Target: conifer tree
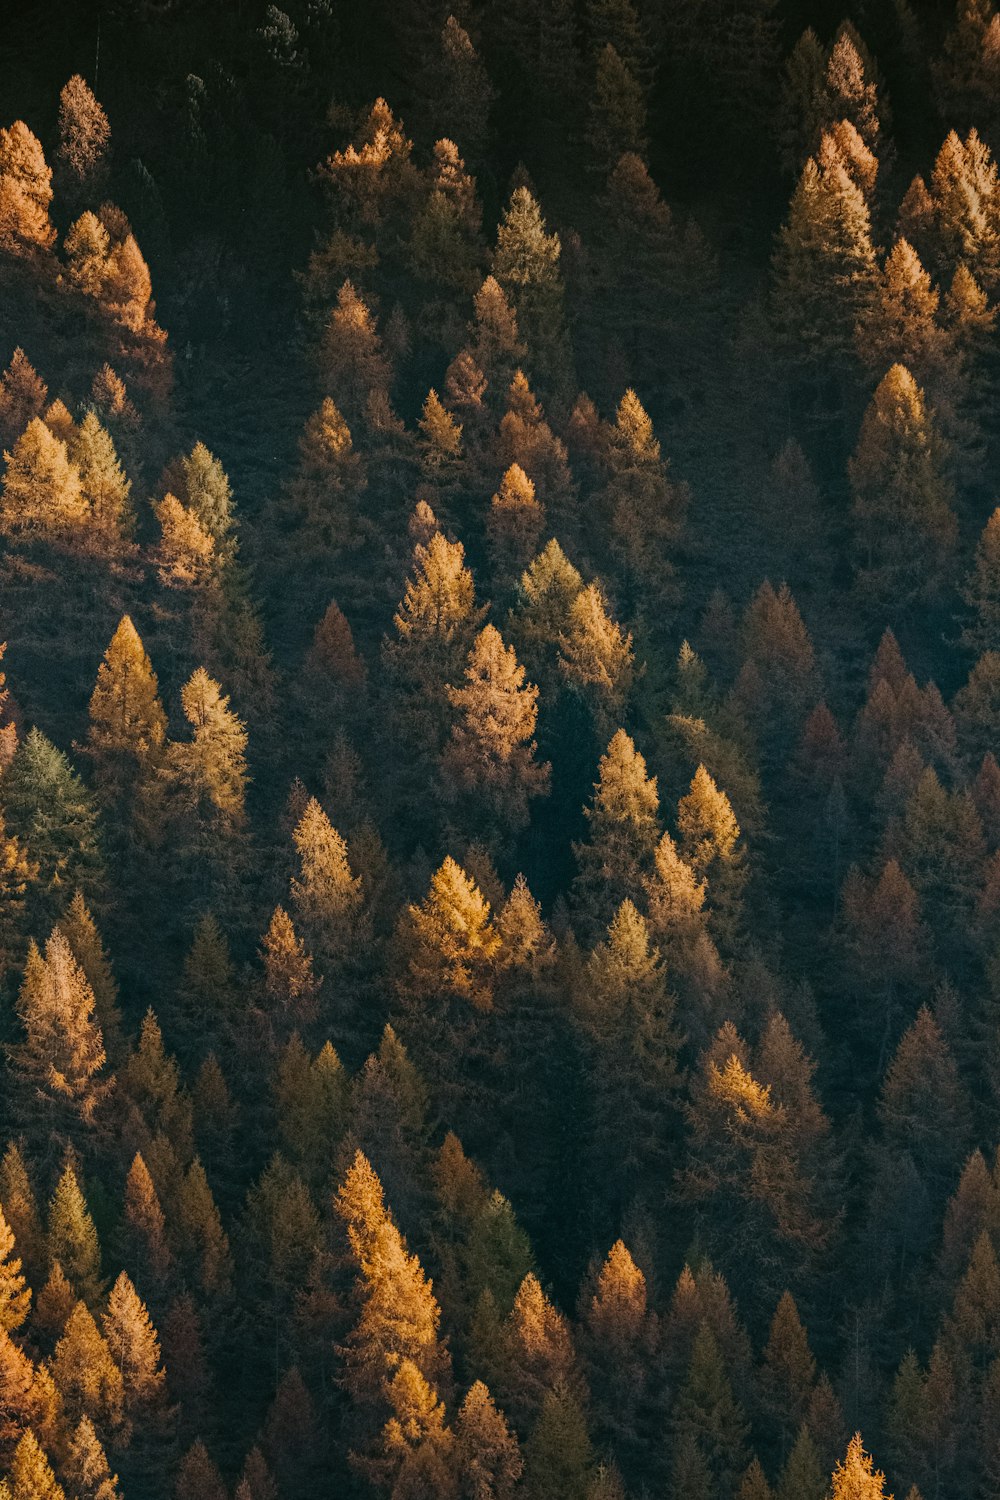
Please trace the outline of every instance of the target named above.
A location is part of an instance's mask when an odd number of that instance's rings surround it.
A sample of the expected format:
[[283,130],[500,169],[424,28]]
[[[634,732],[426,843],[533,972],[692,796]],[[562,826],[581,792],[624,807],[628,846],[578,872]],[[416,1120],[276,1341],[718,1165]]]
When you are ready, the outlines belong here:
[[391,366],[386,356],[370,309],[349,280],[343,283],[323,334],[319,355],[321,372],[324,384],[349,422],[356,422],[364,412],[370,396],[375,392],[387,396],[392,376]]
[[291,900],[295,913],[316,952],[328,963],[342,958],[351,948],[357,936],[357,926],[362,900],[361,879],[351,873],[346,842],[332,825],[318,802],[313,798],[308,801],[292,837],[300,860],[299,874],[291,881]]
[[123,1236],[129,1251],[128,1262],[134,1269],[141,1284],[160,1290],[165,1284],[173,1259],[166,1237],[165,1218],[154,1183],[142,1155],[137,1152],[129,1169],[125,1184]]
[[319,408],[307,421],[300,437],[297,469],[286,488],[287,498],[306,528],[305,542],[310,550],[336,552],[354,544],[358,537],[358,502],[367,485],[363,459],[354,447],[351,431],[333,400],[326,396]]
[[810,1395],[816,1379],[816,1364],[794,1298],[786,1290],[782,1295],[772,1319],[761,1372],[761,1398],[770,1419],[778,1427],[782,1458],[791,1450],[793,1435],[806,1417]]
[[745,856],[740,829],[725,791],[721,790],[702,763],[696,771],[689,790],[679,802],[677,822],[681,855],[695,875],[706,878],[711,892],[711,903],[720,936],[731,938],[739,921],[743,889],[746,879]]
[[688,502],[688,488],[668,478],[668,462],[662,458],[660,445],[653,432],[652,423],[634,390],[628,389],[620,401],[606,448],[607,481],[601,498],[608,517],[612,547],[641,599],[647,589],[664,603],[673,595],[672,568],[666,555],[676,543]]
[[158,692],[157,679],[141,640],[129,616],[123,616],[102,661],[89,708],[88,749],[94,760],[96,777],[104,795],[116,801],[137,785],[148,787],[162,760],[167,723]]
[[594,170],[605,177],[623,153],[629,152],[644,156],[646,148],[646,111],[641,84],[626,61],[609,40],[597,54],[592,97],[589,103],[587,137]]
[[864,587],[897,607],[933,588],[943,560],[954,542],[955,528],[951,490],[944,470],[940,443],[922,394],[906,367],[895,364],[881,381],[863,419],[858,444],[848,466]]
[[117,1475],[112,1475],[105,1450],[90,1419],[82,1416],[70,1440],[68,1455],[65,1466],[67,1479],[77,1500],[120,1500]]
[[589,708],[598,736],[612,732],[614,725],[620,721],[632,687],[634,667],[633,636],[623,631],[609,614],[607,602],[599,585],[593,583],[578,591],[570,605],[566,627],[558,636],[560,670],[569,689],[580,697]]
[[13,446],[17,439],[25,430],[32,419],[42,417],[49,390],[32,365],[21,347],[16,347],[9,364],[0,376],[0,442],[5,447]]
[[492,272],[501,289],[510,296],[515,308],[519,328],[528,345],[533,362],[543,380],[552,388],[560,388],[568,378],[569,354],[563,311],[564,289],[560,265],[561,247],[558,235],[547,233],[539,205],[527,186],[519,186],[514,190],[498,229]]
[[0,497],[0,527],[8,537],[22,533],[65,539],[79,532],[87,522],[88,506],[83,494],[79,472],[68,456],[65,443],[51,432],[40,418],[34,416],[17,439],[9,453],[5,453],[6,467]]
[[150,1422],[157,1407],[162,1407],[165,1395],[166,1376],[161,1364],[159,1340],[146,1308],[125,1272],[121,1272],[109,1295],[107,1308],[102,1317],[102,1331],[112,1359],[121,1374],[124,1410],[134,1419],[141,1411],[143,1424]]
[[545,518],[545,509],[537,498],[535,485],[518,463],[514,462],[506,470],[498,490],[492,497],[487,522],[487,533],[490,546],[494,576],[506,586],[526,568],[535,554]]
[[613,1198],[623,1200],[632,1187],[642,1192],[661,1176],[667,1148],[666,1130],[672,1098],[678,1088],[677,1055],[682,1040],[673,1026],[673,998],[666,993],[666,978],[657,949],[651,945],[646,921],[628,898],[620,906],[608,930],[606,941],[597,945],[589,957],[576,1005],[582,1028],[590,1044],[590,1083],[595,1171],[614,1175],[618,1184]]
[[749,1430],[743,1411],[734,1395],[717,1342],[707,1325],[703,1325],[695,1339],[686,1379],[675,1404],[672,1422],[675,1443],[690,1439],[697,1447],[719,1494],[731,1494],[747,1466],[748,1456],[745,1446]]
[[129,539],[134,522],[130,501],[131,482],[127,479],[119,461],[111,435],[101,424],[95,412],[88,409],[73,435],[68,451],[80,475],[81,494],[87,510],[87,536],[99,547],[114,549]]
[[509,1500],[523,1471],[523,1463],[516,1438],[511,1433],[503,1413],[497,1409],[488,1389],[482,1381],[476,1381],[465,1396],[456,1418],[454,1462],[461,1500]]
[[556,540],[552,539],[528,567],[521,577],[514,609],[511,614],[511,628],[517,645],[533,677],[542,686],[543,698],[559,683],[560,674],[555,669],[555,656],[558,640],[569,630],[572,607],[583,587],[581,575],[568,560]]
[[621,1444],[636,1434],[638,1411],[651,1383],[658,1336],[657,1318],[649,1306],[646,1278],[620,1238],[612,1247],[599,1270],[584,1284],[593,1288],[588,1302],[582,1294],[580,1309],[582,1320],[581,1344],[588,1371],[595,1406],[602,1428]]
[[56,1479],[48,1459],[33,1431],[29,1429],[22,1436],[14,1452],[9,1473],[9,1493],[12,1500],[66,1500],[65,1493]]
[[588,1483],[593,1463],[593,1453],[580,1404],[570,1392],[562,1389],[546,1391],[541,1409],[525,1445],[525,1470],[522,1487],[526,1500],[540,1500],[558,1493],[567,1500],[586,1500]]
[[222,855],[218,842],[228,845],[242,830],[245,820],[245,794],[248,777],[246,761],[247,736],[244,724],[229,707],[229,699],[204,669],[198,667],[181,690],[182,707],[192,731],[189,741],[172,742],[166,752],[165,773],[174,815],[182,821],[190,851],[198,856]]
[[50,1261],[59,1260],[77,1295],[90,1305],[96,1305],[101,1293],[101,1253],[96,1229],[72,1166],[67,1166],[60,1177],[55,1193],[49,1205],[47,1242]]
[[51,170],[47,165],[41,144],[24,122],[19,120],[6,129],[0,129],[0,246],[12,255],[32,258],[51,249],[55,239],[55,231],[48,216],[52,199]]
[[75,73],[60,92],[59,127],[59,144],[56,154],[56,171],[62,190],[72,202],[78,202],[86,195],[96,202],[102,194],[107,172],[111,133],[106,114],[83,78]]
[[227,1500],[227,1489],[217,1465],[211,1457],[203,1441],[199,1437],[190,1447],[180,1463],[173,1493],[175,1500]]
[[646,761],[624,729],[617,729],[598,765],[599,776],[590,806],[583,810],[588,822],[588,840],[574,847],[579,872],[574,883],[574,893],[590,929],[599,931],[626,896],[634,902],[641,899],[644,883],[652,871],[660,831],[658,821],[659,804],[656,777],[647,775]]
[[97,1076],[106,1062],[102,1033],[96,1020],[94,994],[63,933],[57,927],[46,944],[44,958],[32,943],[16,1005],[26,1039],[13,1053],[22,1080],[40,1100],[55,1103],[85,1124],[91,1124],[107,1088]]
[[86,1414],[102,1434],[113,1433],[123,1422],[124,1391],[121,1372],[112,1359],[107,1343],[102,1336],[86,1303],[78,1301],[68,1319],[52,1360],[51,1373],[67,1416],[74,1424]]
[[991,651],[1000,649],[1000,506],[989,517],[978,542],[973,567],[963,589],[963,598],[970,608],[975,611],[975,616],[963,633],[963,644],[976,651]]
[[10,1334],[16,1332],[26,1320],[30,1311],[31,1293],[22,1274],[22,1261],[14,1252],[16,1248],[15,1237],[0,1207],[0,1327]]
[[34,926],[43,928],[61,913],[68,893],[80,889],[88,896],[99,892],[103,884],[104,872],[97,815],[91,797],[67,758],[36,728],[32,728],[20,743],[3,781],[3,805],[9,832],[16,835],[39,870],[27,893],[28,910]]
[[884,1473],[875,1470],[872,1458],[863,1448],[860,1433],[856,1433],[850,1442],[844,1459],[838,1463],[832,1477],[831,1500],[892,1500],[886,1495]]
[[487,809],[490,821],[500,830],[517,833],[529,820],[529,800],[547,794],[550,768],[536,760],[536,743],[533,738],[537,715],[538,688],[525,682],[525,669],[519,664],[513,647],[507,647],[495,627],[487,624],[475,640],[465,668],[465,686],[449,688],[449,697],[457,718],[441,760],[447,796],[468,798],[477,810]]
[[33,1187],[18,1146],[12,1140],[7,1146],[0,1164],[0,1202],[4,1216],[14,1237],[20,1254],[33,1280],[41,1272],[45,1255],[44,1238],[37,1201]]

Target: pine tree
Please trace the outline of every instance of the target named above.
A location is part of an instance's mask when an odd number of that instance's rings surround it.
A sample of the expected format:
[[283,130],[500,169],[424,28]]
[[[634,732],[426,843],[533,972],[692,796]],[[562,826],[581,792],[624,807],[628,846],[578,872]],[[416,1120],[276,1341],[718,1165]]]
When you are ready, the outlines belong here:
[[227,1500],[228,1492],[219,1470],[200,1437],[191,1445],[180,1464],[173,1493],[175,1500]]
[[803,1425],[789,1454],[781,1475],[775,1500],[826,1500],[828,1493],[827,1481],[808,1425]]
[[616,1180],[612,1201],[626,1202],[631,1190],[645,1191],[663,1174],[671,1101],[678,1087],[677,1055],[682,1041],[673,1024],[674,1001],[666,989],[666,978],[658,950],[651,945],[646,921],[627,898],[617,910],[604,942],[597,945],[589,957],[575,1004],[584,1035],[590,1044],[590,1082],[594,1170],[605,1180]]
[[98,1076],[106,1061],[102,1034],[94,1014],[94,993],[64,934],[57,928],[48,940],[43,957],[33,943],[30,947],[17,1005],[26,1040],[12,1052],[22,1080],[40,1100],[60,1106],[84,1124],[91,1124],[107,1089]]
[[88,520],[88,506],[82,490],[79,470],[70,462],[65,443],[52,433],[40,418],[34,416],[17,439],[11,451],[4,454],[6,465],[0,496],[0,528],[8,537],[22,533],[64,539],[79,533]]
[[44,1237],[35,1193],[18,1146],[12,1140],[7,1146],[0,1164],[0,1202],[4,1216],[14,1236],[17,1247],[33,1280],[41,1273],[45,1256]]
[[488,624],[475,640],[465,668],[465,686],[449,689],[449,697],[457,718],[442,758],[442,769],[448,798],[467,798],[480,813],[485,803],[490,822],[500,830],[517,833],[529,823],[529,801],[548,792],[550,767],[536,761],[536,743],[533,738],[537,715],[538,689],[525,682],[525,669],[519,664],[513,647],[507,647],[495,627]]
[[539,1415],[525,1445],[525,1470],[522,1487],[526,1500],[543,1500],[557,1494],[567,1500],[586,1500],[588,1482],[593,1464],[593,1453],[580,1404],[569,1391],[550,1390],[545,1393]]
[[161,531],[160,540],[154,554],[161,582],[168,587],[190,587],[206,583],[215,565],[215,545],[212,537],[199,522],[193,511],[183,505],[174,494],[168,492],[160,503],[154,503],[153,510]]
[[772,310],[787,355],[818,381],[826,370],[842,381],[851,363],[853,330],[871,303],[876,284],[877,268],[872,244],[869,213],[865,198],[839,152],[834,149],[808,157],[792,199],[787,219],[781,230],[773,260]]
[[883,377],[864,416],[858,443],[848,466],[864,589],[897,607],[931,590],[956,536],[951,489],[944,470],[940,443],[922,393],[906,367],[897,364]]
[[17,1332],[29,1315],[31,1300],[31,1290],[26,1284],[22,1271],[22,1260],[12,1253],[16,1247],[14,1235],[0,1207],[0,1327],[9,1333]]
[[987,522],[977,544],[974,565],[963,590],[963,597],[966,603],[975,613],[974,619],[963,632],[963,643],[975,652],[1000,650],[1000,507],[998,507]]
[[455,1493],[452,1469],[454,1435],[446,1424],[445,1409],[436,1391],[412,1360],[403,1357],[388,1383],[385,1397],[391,1413],[369,1455],[351,1454],[355,1466],[390,1493],[418,1496],[441,1496],[443,1500],[450,1500]]
[[514,462],[505,471],[498,490],[492,497],[486,524],[494,576],[506,586],[527,567],[536,552],[545,517],[545,509],[537,498],[535,485],[519,464]]

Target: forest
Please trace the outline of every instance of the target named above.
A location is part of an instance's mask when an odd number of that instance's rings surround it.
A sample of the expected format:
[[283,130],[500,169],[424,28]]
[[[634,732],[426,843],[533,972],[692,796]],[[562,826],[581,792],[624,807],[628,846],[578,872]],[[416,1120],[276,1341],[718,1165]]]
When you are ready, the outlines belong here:
[[1000,1487],[1000,487],[1000,17],[993,0],[391,0],[18,0],[3,16],[0,166],[0,1500],[996,1500]]

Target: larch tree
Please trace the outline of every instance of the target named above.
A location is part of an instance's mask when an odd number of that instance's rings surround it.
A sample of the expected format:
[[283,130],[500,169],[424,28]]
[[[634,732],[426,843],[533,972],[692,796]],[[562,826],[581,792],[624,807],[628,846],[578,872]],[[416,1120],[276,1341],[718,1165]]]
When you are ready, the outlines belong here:
[[627,390],[619,403],[606,450],[607,480],[600,499],[606,513],[612,549],[631,584],[632,597],[644,598],[648,590],[662,608],[674,592],[673,571],[668,554],[676,545],[688,501],[687,487],[668,478],[668,462],[662,457],[660,444],[654,435],[652,423],[634,390]]
[[976,547],[973,566],[962,591],[964,601],[974,613],[974,617],[963,632],[963,644],[976,651],[1000,651],[1000,506],[992,512],[981,534]]
[[47,1244],[50,1263],[58,1259],[77,1296],[96,1307],[101,1295],[101,1251],[96,1228],[72,1166],[67,1166],[62,1173],[49,1206]]
[[519,464],[514,462],[505,471],[498,490],[492,497],[486,523],[494,578],[506,587],[529,565],[536,552],[545,518],[545,508],[538,499],[535,485]]
[[641,1403],[646,1399],[653,1376],[659,1333],[657,1317],[650,1307],[646,1278],[622,1240],[617,1240],[601,1265],[585,1281],[579,1307],[581,1322],[580,1342],[596,1409],[602,1428],[613,1438],[635,1433]]
[[464,686],[449,688],[449,697],[456,716],[450,739],[442,755],[442,771],[447,797],[467,800],[480,816],[485,807],[490,822],[502,833],[517,833],[529,823],[529,801],[548,793],[550,768],[536,759],[537,744],[533,738],[536,726],[538,689],[525,681],[526,675],[513,648],[505,645],[498,629],[488,624],[477,637],[467,659]]
[[13,1253],[16,1248],[15,1237],[0,1207],[0,1327],[9,1333],[15,1333],[25,1322],[29,1314],[31,1302],[31,1292],[22,1273],[22,1263],[20,1257]]
[[22,1436],[14,1452],[9,1471],[9,1493],[12,1500],[66,1500],[65,1493],[55,1476],[48,1458],[33,1431],[29,1429]]
[[355,423],[364,415],[370,396],[377,392],[387,397],[392,377],[392,370],[370,309],[348,279],[341,287],[323,333],[319,354],[319,361],[324,383],[349,422]]
[[558,663],[566,686],[588,706],[598,736],[612,732],[615,723],[620,722],[632,688],[634,673],[634,656],[632,635],[623,631],[609,613],[607,601],[598,583],[592,583],[579,591],[572,602],[564,631],[558,636],[559,652]]
[[51,922],[62,911],[67,893],[79,889],[89,896],[98,894],[104,885],[105,873],[98,816],[93,799],[65,754],[60,751],[34,726],[20,743],[3,780],[3,803],[8,832],[18,838],[38,870],[26,893],[28,911],[36,930]]
[[612,42],[608,40],[598,53],[594,70],[593,89],[589,104],[586,137],[592,160],[593,169],[605,178],[623,153],[630,152],[642,156],[646,154],[646,104],[641,83]]
[[79,473],[82,498],[87,508],[86,538],[98,548],[110,550],[119,549],[131,536],[135,519],[131,504],[131,483],[121,466],[111,435],[91,408],[85,413],[68,446],[68,452]]
[[496,1406],[486,1385],[478,1380],[469,1388],[456,1417],[454,1426],[455,1438],[454,1461],[460,1500],[510,1500],[523,1473],[523,1462],[516,1437],[511,1432],[504,1415]]
[[574,883],[574,896],[590,930],[601,931],[624,898],[641,901],[645,880],[652,872],[655,851],[660,837],[659,804],[656,777],[648,775],[646,761],[624,729],[617,729],[598,765],[598,776],[590,806],[584,809],[588,827],[588,839],[574,847],[579,871]]
[[867,595],[897,608],[933,590],[957,534],[951,487],[933,417],[914,378],[904,366],[896,364],[883,377],[864,416],[857,446],[848,466],[862,583]]
[[69,1441],[69,1449],[65,1464],[66,1477],[77,1500],[121,1500],[117,1475],[112,1474],[104,1447],[90,1418],[82,1415]]
[[52,195],[52,173],[46,162],[41,143],[24,122],[17,120],[8,128],[0,129],[0,246],[12,255],[33,258],[52,249],[55,239],[55,231],[49,216]]
[[491,919],[490,904],[464,870],[449,855],[435,873],[423,903],[408,908],[402,936],[406,971],[401,981],[402,993],[416,1005],[440,997],[462,999],[483,1010],[492,1006],[492,971],[501,943]]
[[151,1422],[157,1409],[164,1406],[166,1390],[166,1374],[162,1366],[159,1339],[145,1306],[125,1272],[121,1272],[110,1292],[107,1307],[102,1316],[103,1335],[113,1361],[121,1374],[124,1411],[134,1421]]
[[831,1500],[891,1500],[885,1489],[885,1474],[875,1469],[873,1459],[864,1449],[860,1433],[855,1433],[850,1442],[845,1456],[837,1465],[831,1478]]
[[707,879],[710,905],[720,937],[732,939],[740,921],[744,886],[746,882],[745,852],[738,823],[726,792],[718,787],[703,764],[698,766],[688,792],[682,797],[678,806],[677,823],[681,856],[696,876]]
[[358,503],[367,485],[364,461],[354,446],[350,429],[333,400],[326,396],[319,408],[308,419],[299,440],[298,464],[286,488],[286,496],[296,518],[304,529],[304,542],[311,551],[335,553],[356,543],[359,529]]
[[52,1358],[51,1372],[66,1415],[75,1424],[83,1415],[88,1416],[102,1435],[112,1434],[121,1426],[124,1418],[124,1396],[121,1372],[113,1361],[107,1344],[85,1302],[77,1302],[67,1321]]
[[119,806],[126,798],[136,817],[147,823],[154,814],[154,791],[164,755],[167,721],[158,690],[158,682],[147,653],[130,617],[124,615],[118,626],[99,667],[95,688],[90,698],[87,749],[93,760],[96,780],[103,796]]
[[572,607],[583,587],[581,575],[568,559],[557,541],[553,538],[527,567],[521,577],[510,619],[511,634],[533,677],[540,685],[544,699],[558,687],[561,675],[558,670],[556,656],[559,639],[569,628]]
[[[16,1008],[24,1030],[24,1042],[15,1048],[13,1056],[21,1079],[44,1106],[57,1105],[70,1121],[90,1125],[108,1087],[98,1076],[107,1061],[102,1034],[96,1020],[94,993],[64,934],[57,928],[49,939],[43,956],[34,944],[30,947]],[[36,1105],[32,1102],[28,1107],[33,1114]]]
[[82,491],[79,471],[69,458],[65,443],[52,433],[40,418],[34,416],[5,457],[6,465],[0,497],[0,527],[8,537],[20,534],[39,535],[54,539],[66,539],[80,534],[87,523],[88,507]]
[[180,691],[183,712],[191,728],[191,740],[170,743],[166,751],[164,773],[171,812],[182,822],[190,852],[202,856],[229,857],[223,852],[242,831],[245,821],[245,797],[248,774],[246,759],[247,733],[244,724],[229,707],[229,699],[204,668],[198,667]]
[[314,950],[326,964],[344,958],[357,939],[359,918],[362,914],[362,886],[360,877],[353,874],[350,866],[347,843],[334,827],[316,799],[310,798],[294,830],[293,840],[299,860],[299,873],[292,879],[290,892],[292,907]]
[[527,186],[519,186],[514,191],[498,227],[492,272],[500,288],[510,296],[516,312],[519,330],[527,343],[532,361],[549,387],[559,390],[568,380],[570,358],[563,305],[564,291],[560,262],[561,246],[558,235],[548,233],[539,205]]
[[59,123],[59,142],[55,158],[56,177],[62,193],[72,205],[87,199],[98,201],[103,195],[109,167],[111,132],[107,116],[82,75],[74,74],[60,92]]
[[174,1260],[166,1237],[166,1222],[157,1191],[143,1156],[137,1152],[130,1166],[125,1183],[122,1237],[128,1251],[128,1263],[134,1270],[141,1284],[161,1293]]
[[49,390],[20,346],[14,350],[9,364],[0,376],[0,442],[4,447],[12,446],[33,419],[43,417]]

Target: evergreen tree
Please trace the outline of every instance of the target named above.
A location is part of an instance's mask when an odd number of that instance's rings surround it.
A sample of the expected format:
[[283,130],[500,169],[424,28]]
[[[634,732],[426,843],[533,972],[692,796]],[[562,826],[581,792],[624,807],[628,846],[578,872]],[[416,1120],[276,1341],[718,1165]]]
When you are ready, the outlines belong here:
[[87,895],[98,894],[103,886],[104,872],[97,815],[91,798],[69,761],[37,728],[32,728],[21,742],[3,780],[2,803],[9,830],[22,842],[39,873],[28,889],[28,910],[37,929],[59,916],[70,891],[81,890]]
[[159,696],[157,679],[139,636],[129,616],[123,616],[102,661],[90,703],[87,748],[93,759],[96,777],[103,797],[118,806],[128,796],[137,816],[152,816],[153,781],[162,763],[167,722]]
[[94,993],[64,934],[57,928],[48,940],[43,957],[32,943],[16,1005],[26,1039],[12,1053],[21,1078],[35,1097],[49,1105],[53,1103],[83,1123],[90,1125],[108,1087],[97,1077],[106,1062],[102,1033],[94,1015]]

